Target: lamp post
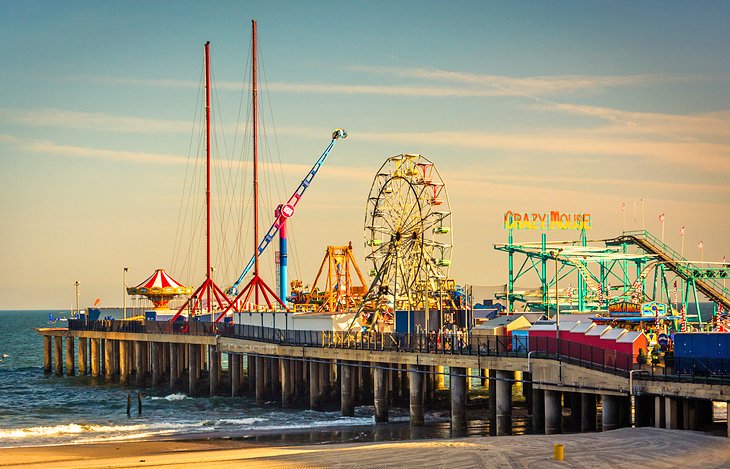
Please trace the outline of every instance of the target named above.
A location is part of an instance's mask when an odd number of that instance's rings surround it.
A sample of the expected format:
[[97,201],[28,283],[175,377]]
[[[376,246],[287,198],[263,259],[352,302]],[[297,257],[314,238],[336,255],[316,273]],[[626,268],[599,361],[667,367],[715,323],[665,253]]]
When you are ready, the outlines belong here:
[[123,270],[123,318],[126,319],[127,317],[126,305],[127,289],[126,274],[128,271],[128,267],[124,267]]
[[75,281],[74,286],[75,284],[76,302],[76,316],[78,319],[79,309],[79,287],[80,283],[79,281]]
[[556,251],[550,251],[550,255],[555,261],[555,290],[556,312],[555,316],[556,320],[556,339],[558,339],[559,341],[560,331],[559,300],[558,277],[558,258],[563,249],[561,248]]

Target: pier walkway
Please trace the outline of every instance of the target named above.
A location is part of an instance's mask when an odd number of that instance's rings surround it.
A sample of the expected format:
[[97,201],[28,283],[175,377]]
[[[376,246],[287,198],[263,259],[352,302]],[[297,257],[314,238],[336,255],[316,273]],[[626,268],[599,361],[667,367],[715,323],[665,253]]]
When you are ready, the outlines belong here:
[[[433,400],[437,388],[448,375],[452,429],[457,435],[466,429],[466,404],[470,380],[479,379],[488,384],[490,433],[497,435],[512,434],[513,385],[520,384],[532,419],[533,432],[550,434],[563,432],[563,408],[570,409],[569,427],[575,431],[609,430],[632,425],[674,429],[701,429],[713,422],[713,401],[730,401],[730,376],[707,368],[707,364],[699,362],[681,366],[682,373],[666,367],[638,365],[635,357],[554,338],[533,338],[527,346],[519,346],[506,336],[460,337],[452,335],[436,336],[428,334],[343,333],[284,330],[253,326],[193,322],[69,321],[69,329],[38,329],[44,340],[44,370],[64,375],[64,339],[66,375],[85,375],[126,386],[165,386],[195,394],[228,394],[236,396],[250,391],[259,403],[275,400],[288,408],[303,402],[316,411],[339,399],[342,415],[353,415],[355,405],[374,404],[376,422],[387,422],[390,403],[407,403],[412,425],[423,425],[425,407]],[[223,373],[222,354],[227,354],[227,371]]]

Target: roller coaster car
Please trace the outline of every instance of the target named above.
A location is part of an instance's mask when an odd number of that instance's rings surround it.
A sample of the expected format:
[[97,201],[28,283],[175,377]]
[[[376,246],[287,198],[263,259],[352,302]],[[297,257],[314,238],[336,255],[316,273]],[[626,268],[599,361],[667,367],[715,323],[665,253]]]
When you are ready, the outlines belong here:
[[334,130],[332,135],[332,139],[347,138],[347,133],[344,129],[340,128],[338,128]]

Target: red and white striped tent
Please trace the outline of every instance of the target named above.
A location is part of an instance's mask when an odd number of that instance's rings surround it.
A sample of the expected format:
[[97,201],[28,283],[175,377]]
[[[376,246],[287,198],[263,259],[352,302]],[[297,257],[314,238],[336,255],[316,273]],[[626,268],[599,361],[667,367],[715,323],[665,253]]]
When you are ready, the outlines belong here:
[[192,287],[186,286],[173,279],[164,269],[157,269],[152,275],[137,286],[127,288],[127,293],[131,295],[142,295],[148,297],[154,304],[156,309],[165,308],[171,299],[178,295],[190,295],[192,292]]

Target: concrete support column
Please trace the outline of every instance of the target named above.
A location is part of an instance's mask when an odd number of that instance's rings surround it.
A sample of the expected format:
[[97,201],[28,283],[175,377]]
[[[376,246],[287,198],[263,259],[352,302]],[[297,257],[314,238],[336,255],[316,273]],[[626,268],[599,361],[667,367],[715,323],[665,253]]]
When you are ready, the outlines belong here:
[[209,372],[209,395],[212,396],[217,394],[219,390],[220,378],[220,356],[218,350],[216,346],[208,346]]
[[522,385],[523,395],[525,398],[526,405],[527,407],[528,415],[533,415],[533,398],[532,373],[525,372],[522,376]]
[[568,395],[570,400],[571,418],[571,430],[576,431],[580,431],[582,424],[582,402],[581,393],[565,393],[564,398]]
[[134,341],[135,357],[135,366],[136,370],[135,381],[135,387],[143,387],[145,382],[145,369],[146,355],[145,344],[141,341]]
[[534,434],[545,434],[545,390],[532,388],[532,401],[533,405],[532,410],[532,430]]
[[231,396],[236,397],[240,395],[241,381],[241,370],[242,356],[237,354],[229,354],[228,362],[229,364],[229,374],[231,386]]
[[341,414],[344,416],[354,416],[355,412],[354,378],[353,375],[353,367],[346,362],[341,362],[340,369],[341,374],[340,381]]
[[[274,394],[276,393],[272,389],[272,360],[269,358],[263,357],[261,362],[263,373],[263,383],[264,401],[275,400]],[[257,365],[259,364],[257,361]],[[258,365],[257,368],[258,371]]]
[[74,339],[72,336],[66,337],[66,376],[75,376],[74,359]]
[[508,435],[512,435],[512,389],[514,372],[509,371],[497,371],[496,392],[497,416],[497,428],[496,430],[497,436]]
[[180,377],[180,373],[179,354],[180,356],[179,344],[174,343],[170,343],[169,350],[169,361],[170,365],[169,378],[169,385],[170,389],[176,389],[179,384]]
[[159,387],[161,383],[162,379],[162,371],[164,367],[163,358],[164,357],[163,350],[163,344],[158,342],[150,342],[150,349],[151,357],[150,357],[152,368],[151,372],[152,378],[152,387]]
[[709,400],[695,400],[695,429],[699,430],[703,430],[707,428],[712,424],[714,411],[713,408],[713,402]]
[[452,367],[450,376],[451,386],[450,392],[451,396],[451,426],[452,432],[462,432],[466,430],[467,421],[466,418],[466,399],[467,395],[465,374],[467,368],[459,367]]
[[306,381],[305,377],[307,369],[306,371],[303,360],[298,359],[294,361],[294,376],[295,396],[298,401],[304,398],[306,394]]
[[376,368],[373,369],[374,380],[373,378],[374,396],[375,418],[376,423],[388,421],[389,400],[388,399],[388,372],[383,368],[388,365],[384,363],[378,363]]
[[256,389],[256,357],[252,355],[248,354],[246,358],[247,362],[247,369],[248,389],[249,393],[254,394]]
[[309,406],[310,410],[321,410],[320,394],[319,367],[320,364],[316,361],[310,359],[309,364]]
[[104,370],[105,378],[107,382],[111,382],[113,380],[114,372],[116,367],[114,361],[114,346],[113,341],[108,339],[104,339]]
[[80,376],[85,376],[88,372],[87,366],[88,360],[88,339],[84,338],[79,338],[78,349],[78,372]]
[[188,393],[191,395],[195,395],[197,391],[196,389],[200,370],[199,368],[200,364],[200,356],[199,358],[200,346],[197,344],[187,344],[188,364]]
[[678,399],[673,397],[665,397],[665,424],[667,429],[679,429],[679,406]]
[[49,374],[52,372],[52,336],[47,335],[43,336],[44,344],[44,373]]
[[653,413],[655,403],[653,396],[634,396],[634,416],[635,420],[634,425],[637,427],[644,427],[651,426]]
[[581,393],[580,396],[581,416],[580,429],[581,432],[591,432],[596,431],[597,403],[596,395],[588,393]]
[[489,379],[488,380],[489,414],[489,420],[490,436],[496,436],[497,422],[497,395],[496,378],[497,374],[496,370],[489,369],[487,373]]
[[619,427],[631,427],[632,423],[632,401],[630,396],[620,396],[619,399]]
[[324,402],[328,402],[331,394],[331,364],[326,361],[319,364],[319,394],[318,398],[320,403],[320,407],[323,407]]
[[290,408],[293,406],[294,396],[294,372],[293,360],[286,358],[280,358],[279,361],[280,365],[281,387],[281,402],[282,408]]
[[421,367],[417,365],[410,365],[409,370],[409,378],[410,422],[411,426],[424,426],[424,374]]
[[655,428],[666,428],[665,411],[665,398],[662,396],[654,396],[654,424]]
[[279,358],[269,358],[270,376],[271,376],[270,383],[270,400],[274,401],[278,401],[281,396],[281,367]]
[[128,341],[119,341],[119,356],[120,378],[120,386],[128,386],[129,384],[130,367],[129,364],[129,355],[130,349]]
[[602,395],[602,417],[603,431],[607,431],[614,430],[620,427],[620,415],[621,411],[620,408],[621,402],[619,396],[606,395]]
[[557,434],[562,433],[562,416],[561,391],[544,390],[544,397],[545,419],[545,434]]
[[262,404],[266,402],[266,390],[265,373],[266,365],[265,358],[260,356],[255,356],[255,399],[258,404]]
[[90,339],[91,376],[98,378],[100,375],[100,347],[101,339],[95,338]]

